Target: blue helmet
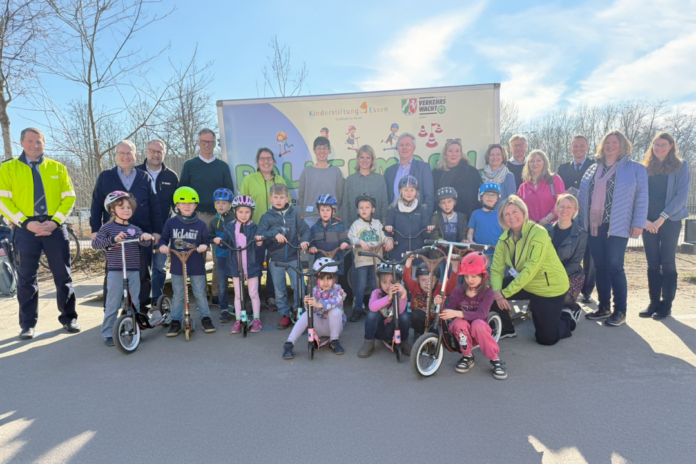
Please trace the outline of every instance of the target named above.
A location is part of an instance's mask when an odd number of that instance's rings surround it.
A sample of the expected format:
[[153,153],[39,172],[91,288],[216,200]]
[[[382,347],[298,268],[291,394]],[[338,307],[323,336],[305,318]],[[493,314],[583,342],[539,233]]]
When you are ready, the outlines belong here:
[[319,196],[315,204],[317,204],[316,205],[318,209],[320,205],[326,205],[330,206],[335,209],[337,209],[338,205],[337,199],[332,195],[330,194],[324,194]]
[[489,182],[484,184],[479,188],[478,194],[479,198],[484,194],[482,193],[488,192],[488,191],[497,193],[499,197],[501,195],[501,191],[500,187],[497,183],[491,182]]
[[215,191],[213,197],[214,197],[214,201],[223,201],[232,202],[233,200],[233,194],[231,190],[224,188],[220,188]]
[[415,188],[417,191],[419,188],[419,184],[417,178],[411,175],[408,175],[401,178],[398,185],[399,191],[401,188],[410,187]]

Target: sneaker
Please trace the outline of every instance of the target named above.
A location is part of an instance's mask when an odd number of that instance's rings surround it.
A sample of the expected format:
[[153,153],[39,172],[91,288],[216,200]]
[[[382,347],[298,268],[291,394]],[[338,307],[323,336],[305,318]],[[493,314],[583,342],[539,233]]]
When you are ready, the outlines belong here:
[[217,295],[213,295],[211,299],[211,305],[219,305],[219,297]]
[[513,328],[513,331],[509,332],[502,332],[499,338],[499,340],[501,340],[507,338],[516,338],[517,335],[515,330]]
[[492,367],[492,373],[494,378],[499,380],[503,380],[507,378],[506,370],[504,366],[506,364],[499,360],[491,360],[490,363]]
[[653,304],[651,303],[646,309],[640,312],[639,313],[639,317],[644,318],[649,318],[653,317],[653,314],[657,313],[659,309],[659,305],[657,304]]
[[626,317],[625,313],[618,311],[614,311],[610,317],[604,321],[604,325],[617,327],[626,323]]
[[269,298],[267,301],[267,307],[269,311],[273,312],[277,312],[278,310],[278,308],[275,301],[275,298]]
[[577,309],[564,308],[563,307],[562,312],[567,314],[570,316],[571,322],[571,326],[570,330],[573,331],[577,328],[578,320],[579,322],[580,314],[581,310]]
[[104,339],[104,344],[108,347],[115,346],[114,341],[112,337],[108,337]]
[[252,324],[250,332],[253,333],[257,333],[261,331],[263,326],[262,325],[261,321],[258,319],[254,319],[252,323]]
[[72,333],[78,333],[82,330],[81,329],[77,322],[77,319],[73,319],[67,324],[63,324],[63,327],[67,332]]
[[592,303],[593,301],[590,295],[587,295],[583,294],[582,297],[582,303]]
[[217,330],[214,326],[210,317],[206,317],[201,319],[201,324],[205,333],[213,333]]
[[606,318],[610,316],[612,312],[608,309],[601,307],[599,307],[597,311],[590,313],[586,314],[584,318],[591,320],[597,320]]
[[242,329],[242,326],[240,321],[236,321],[233,326],[232,331],[231,329],[231,334],[237,334],[241,333]]
[[363,310],[361,309],[356,309],[354,308],[349,319],[350,322],[358,322],[361,318],[363,314]]
[[178,336],[182,329],[181,328],[181,322],[179,321],[172,321],[167,332],[167,337],[174,337]]
[[402,354],[404,354],[406,356],[410,356],[411,352],[411,346],[408,342],[407,340],[403,339],[401,343],[401,348]]
[[293,343],[289,342],[286,342],[283,347],[284,351],[283,355],[283,359],[289,360],[294,358],[293,347],[294,347]]
[[333,340],[329,342],[329,347],[333,350],[334,354],[339,355],[341,355],[345,353],[345,351],[341,346],[339,342],[339,340]]
[[371,355],[374,351],[374,339],[370,340],[365,339],[363,345],[359,351],[357,355],[361,358],[366,358],[371,356]]
[[278,331],[279,330],[284,330],[288,328],[291,324],[291,321],[289,316],[283,316],[277,326]]
[[475,363],[473,355],[468,356],[463,356],[458,362],[455,367],[455,371],[462,374],[466,373],[475,366]]
[[222,311],[221,311],[220,315],[219,320],[220,323],[228,323],[230,318],[230,313],[226,310]]
[[28,328],[21,331],[19,336],[20,340],[28,340],[34,338],[35,334],[35,332],[34,328]]

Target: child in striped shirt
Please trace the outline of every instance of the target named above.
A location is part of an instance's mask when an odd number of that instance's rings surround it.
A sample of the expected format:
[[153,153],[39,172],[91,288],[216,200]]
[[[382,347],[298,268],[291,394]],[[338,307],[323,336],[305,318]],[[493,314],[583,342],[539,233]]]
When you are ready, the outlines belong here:
[[121,247],[116,245],[126,240],[140,239],[139,243],[129,243],[125,245],[126,274],[129,286],[130,297],[135,309],[139,312],[140,274],[140,246],[150,246],[153,237],[149,234],[143,233],[141,229],[129,223],[137,205],[135,200],[129,192],[115,191],[107,195],[104,206],[111,216],[111,220],[101,227],[93,241],[92,245],[93,249],[106,249],[107,261],[107,290],[104,319],[101,330],[101,335],[106,346],[114,346],[112,335],[113,327],[120,306],[123,286],[123,267]]

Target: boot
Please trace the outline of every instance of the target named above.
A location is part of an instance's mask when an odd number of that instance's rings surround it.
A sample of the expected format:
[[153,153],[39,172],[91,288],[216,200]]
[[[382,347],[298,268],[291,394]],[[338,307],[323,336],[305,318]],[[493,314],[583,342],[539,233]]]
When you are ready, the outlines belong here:
[[370,340],[365,339],[363,345],[359,351],[358,354],[359,357],[364,358],[370,357],[374,350],[374,339]]
[[655,320],[663,320],[671,315],[672,304],[676,294],[678,278],[678,274],[675,272],[671,272],[663,275],[662,280],[662,300],[659,304],[659,310],[651,316]]
[[648,318],[658,311],[660,307],[660,297],[662,292],[663,280],[663,276],[659,270],[648,270],[648,284],[650,303],[647,308],[639,313],[639,317]]

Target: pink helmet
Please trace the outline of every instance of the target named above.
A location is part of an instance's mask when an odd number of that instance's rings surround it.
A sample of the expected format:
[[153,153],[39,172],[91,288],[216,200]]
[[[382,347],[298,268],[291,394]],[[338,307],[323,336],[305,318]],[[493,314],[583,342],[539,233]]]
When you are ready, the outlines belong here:
[[233,199],[232,204],[232,208],[235,209],[240,206],[248,207],[253,211],[255,208],[255,203],[252,197],[245,195],[239,195]]

